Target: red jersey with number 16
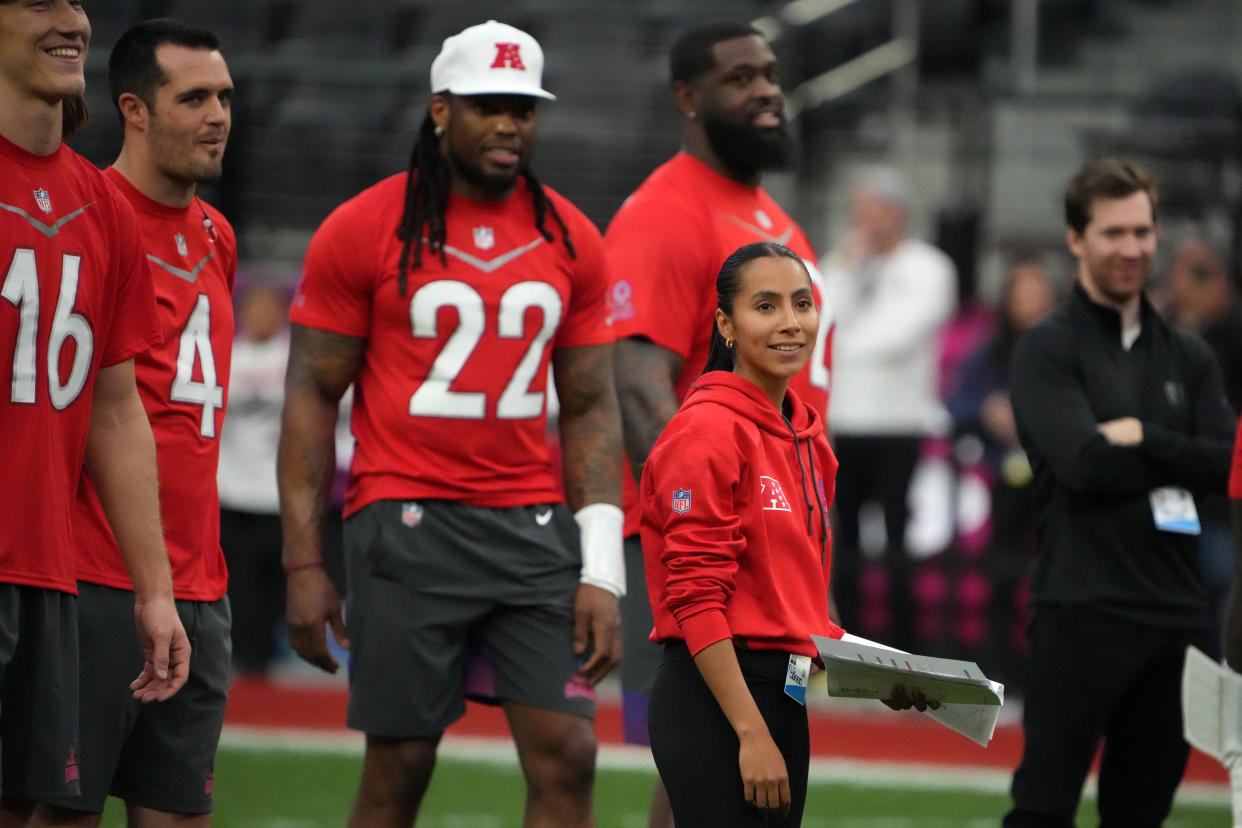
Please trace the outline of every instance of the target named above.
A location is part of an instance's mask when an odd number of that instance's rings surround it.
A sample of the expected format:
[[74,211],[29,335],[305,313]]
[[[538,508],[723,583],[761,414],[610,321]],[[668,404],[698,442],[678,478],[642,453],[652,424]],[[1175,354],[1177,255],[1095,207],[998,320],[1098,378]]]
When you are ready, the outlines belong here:
[[[188,208],[169,207],[147,197],[112,167],[104,172],[133,207],[139,223],[155,291],[163,343],[135,360],[137,384],[156,442],[162,527],[173,573],[174,596],[179,599],[215,602],[227,592],[227,570],[219,542],[219,505],[216,481],[219,452],[218,436],[224,419],[234,325],[231,295],[237,259],[233,228],[218,211],[196,198]],[[133,587],[91,482],[84,474],[79,494],[80,580],[122,589]]]
[[407,176],[399,174],[378,183],[333,211],[311,240],[291,314],[293,323],[367,339],[356,383],[350,427],[356,440],[345,509],[347,515],[378,499],[434,498],[497,507],[559,501],[558,474],[551,466],[546,432],[546,397],[551,353],[558,349],[611,343],[612,335],[605,323],[607,282],[600,236],[593,224],[568,201],[548,188],[544,189],[566,224],[577,258],[571,258],[550,210],[545,222],[555,241],[546,240],[536,227],[531,195],[523,180],[504,202],[478,202],[451,195],[446,213],[446,263],[424,247],[422,267],[409,270],[404,296],[397,287],[402,243],[396,236],[402,213]]
[[3,473],[0,477],[0,581],[76,593],[77,546],[75,542],[74,501],[82,471],[95,381],[100,368],[122,363],[159,342],[150,276],[143,259],[141,238],[131,208],[96,168],[65,145],[46,157],[33,155],[0,137],[0,432],[5,440]]

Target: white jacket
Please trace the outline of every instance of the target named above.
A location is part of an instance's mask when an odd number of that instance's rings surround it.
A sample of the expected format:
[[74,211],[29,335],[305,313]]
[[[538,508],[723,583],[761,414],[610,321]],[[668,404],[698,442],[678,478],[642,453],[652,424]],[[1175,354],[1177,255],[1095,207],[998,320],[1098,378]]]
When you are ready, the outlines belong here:
[[820,265],[836,318],[833,358],[834,372],[828,422],[832,433],[856,436],[917,435],[946,435],[951,421],[937,391],[941,332],[956,308],[956,270],[946,254],[924,241],[907,238],[886,256],[869,258],[848,272],[835,265],[833,255],[825,258]]

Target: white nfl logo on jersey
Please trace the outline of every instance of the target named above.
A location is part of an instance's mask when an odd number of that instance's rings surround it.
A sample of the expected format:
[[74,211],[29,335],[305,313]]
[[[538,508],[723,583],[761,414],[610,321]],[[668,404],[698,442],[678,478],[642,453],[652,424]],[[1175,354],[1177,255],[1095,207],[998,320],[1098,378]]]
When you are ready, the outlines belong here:
[[33,193],[37,206],[45,213],[51,213],[53,209],[48,191],[42,188],[37,188]]
[[773,223],[769,216],[761,209],[756,209],[755,214],[755,218],[758,224],[764,229],[769,231],[773,228]]
[[180,255],[185,256],[189,255],[186,240],[183,234],[177,233],[174,238],[176,248]]
[[495,244],[493,228],[486,226],[473,227],[473,238],[475,246],[481,250],[486,250],[491,249]]

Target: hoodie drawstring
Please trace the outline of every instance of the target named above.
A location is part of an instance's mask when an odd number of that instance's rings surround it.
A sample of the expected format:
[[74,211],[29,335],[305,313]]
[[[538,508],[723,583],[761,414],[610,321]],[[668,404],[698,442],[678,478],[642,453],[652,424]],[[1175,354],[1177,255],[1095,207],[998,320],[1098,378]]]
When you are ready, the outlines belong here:
[[[821,499],[819,485],[815,485],[815,499],[820,512],[821,536],[820,540],[821,552],[821,564],[825,561],[826,557],[827,523],[826,508]],[[813,483],[815,479],[815,474],[813,452],[810,439],[807,438],[808,457],[810,468],[810,473]]]
[[[785,420],[795,438],[795,452],[798,462],[805,505],[807,512],[807,536],[813,537],[811,517],[815,507],[811,503],[807,488],[807,473],[802,461],[800,447],[802,442],[791,422]],[[826,539],[827,535],[825,510],[819,492],[819,487],[815,485],[815,504],[818,508],[820,513],[821,531],[820,545],[821,549],[821,564],[826,558]],[[814,466],[813,451],[809,437],[806,441],[812,484],[814,481]]]

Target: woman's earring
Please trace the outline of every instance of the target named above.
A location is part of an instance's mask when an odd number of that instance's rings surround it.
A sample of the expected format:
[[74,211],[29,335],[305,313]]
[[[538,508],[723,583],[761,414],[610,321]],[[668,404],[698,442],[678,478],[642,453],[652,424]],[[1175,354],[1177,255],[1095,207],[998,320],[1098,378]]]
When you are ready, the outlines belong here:
[[434,133],[435,137],[440,138],[443,134],[443,128],[437,124],[434,129]]
[[725,345],[727,349],[733,349],[735,345],[735,340],[730,338],[725,340]]

